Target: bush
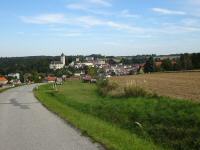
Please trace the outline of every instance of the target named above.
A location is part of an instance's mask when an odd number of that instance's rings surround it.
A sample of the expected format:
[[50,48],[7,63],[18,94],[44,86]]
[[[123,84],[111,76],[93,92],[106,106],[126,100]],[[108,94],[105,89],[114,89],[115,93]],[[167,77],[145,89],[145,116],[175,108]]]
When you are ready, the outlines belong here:
[[103,96],[120,97],[139,97],[150,96],[148,92],[144,89],[143,88],[136,85],[130,84],[132,85],[128,85],[124,87],[120,86],[116,83],[114,82],[110,82],[107,80],[102,80],[97,83],[97,85],[99,94]]
[[97,85],[98,88],[102,88],[107,86],[108,84],[108,80],[98,80]]
[[107,80],[100,80],[102,81],[98,81],[97,85],[98,91],[101,95],[105,96],[110,95],[108,93],[117,89],[119,86],[118,84],[114,82],[110,82]]
[[119,86],[117,83],[113,82],[109,82],[106,88],[107,88],[108,91],[116,90]]
[[130,97],[143,97],[148,95],[147,91],[145,90],[143,90],[145,89],[136,85],[127,85],[128,86],[124,87],[124,90],[125,96]]

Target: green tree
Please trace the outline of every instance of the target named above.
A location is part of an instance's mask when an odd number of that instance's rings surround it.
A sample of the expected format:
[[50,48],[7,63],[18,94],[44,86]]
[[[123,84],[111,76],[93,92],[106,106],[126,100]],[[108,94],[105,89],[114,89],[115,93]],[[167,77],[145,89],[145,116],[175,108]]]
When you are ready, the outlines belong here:
[[176,63],[173,64],[173,70],[176,71],[180,71],[182,68],[181,63],[179,58],[178,60],[177,58]]
[[41,78],[38,73],[39,72],[35,71],[32,73],[31,80],[32,81],[36,83],[40,83],[41,82]]
[[191,55],[192,64],[194,68],[195,69],[200,69],[200,53],[194,53],[192,54]]
[[161,66],[164,71],[172,71],[173,69],[173,65],[171,60],[169,59],[165,59],[164,61],[163,59]]
[[97,76],[97,71],[98,71],[96,67],[89,67],[88,70],[88,74],[93,77]]
[[155,72],[155,63],[153,57],[151,56],[146,62],[145,66],[144,67],[144,72],[147,73],[151,72]]
[[59,69],[54,72],[55,76],[60,77],[62,77],[64,75],[70,75],[70,71],[68,69],[64,68],[60,69]]
[[191,56],[187,53],[183,54],[182,54],[180,58],[180,62],[181,62],[182,69],[187,70],[193,69]]

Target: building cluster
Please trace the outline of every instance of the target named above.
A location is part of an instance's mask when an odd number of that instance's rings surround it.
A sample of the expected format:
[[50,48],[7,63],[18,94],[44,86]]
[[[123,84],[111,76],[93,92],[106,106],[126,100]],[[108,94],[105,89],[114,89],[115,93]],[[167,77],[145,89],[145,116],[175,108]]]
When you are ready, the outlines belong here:
[[120,64],[116,64],[118,65],[109,65],[108,68],[105,68],[105,71],[107,75],[114,76],[112,75],[121,76],[126,75],[137,74],[138,71],[142,65],[142,64],[126,65]]
[[138,64],[128,65],[124,65],[121,63],[114,60],[112,60],[118,63],[113,64],[109,63],[108,59],[104,58],[84,57],[86,58],[82,61],[81,62],[79,58],[76,58],[76,60],[70,63],[69,66],[75,68],[76,70],[75,74],[73,75],[78,76],[85,75],[85,68],[88,67],[95,67],[95,68],[103,70],[105,76],[109,77],[112,76],[119,76],[132,74],[136,74],[137,72],[144,64]]
[[73,67],[77,69],[81,69],[85,67],[85,66],[90,67],[95,67],[102,68],[107,65],[105,60],[103,59],[96,59],[93,57],[86,57],[85,60],[81,61],[80,60],[79,58],[76,58],[76,61],[72,61],[69,65],[71,67]]
[[11,73],[6,76],[0,76],[0,87],[1,87],[8,85],[12,85],[10,86],[17,85],[21,84],[20,77],[20,73]]

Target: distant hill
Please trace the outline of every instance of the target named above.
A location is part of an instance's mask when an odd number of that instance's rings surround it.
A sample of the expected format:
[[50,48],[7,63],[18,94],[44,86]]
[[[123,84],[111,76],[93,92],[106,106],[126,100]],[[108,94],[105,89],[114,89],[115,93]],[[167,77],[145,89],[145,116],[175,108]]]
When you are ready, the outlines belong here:
[[19,72],[23,74],[25,73],[29,73],[35,71],[43,73],[45,72],[45,73],[50,71],[49,68],[49,64],[52,60],[57,59],[56,57],[48,56],[31,56],[29,57],[4,57],[0,58],[0,73],[1,75],[5,75],[9,73],[15,72]]

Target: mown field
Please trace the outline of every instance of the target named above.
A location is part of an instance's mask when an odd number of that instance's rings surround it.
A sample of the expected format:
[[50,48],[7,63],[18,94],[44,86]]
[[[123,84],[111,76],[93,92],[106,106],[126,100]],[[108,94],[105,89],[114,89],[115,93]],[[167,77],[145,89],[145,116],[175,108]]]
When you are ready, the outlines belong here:
[[141,86],[150,91],[162,96],[168,96],[173,98],[177,98],[190,100],[199,101],[200,103],[200,72],[184,72],[180,73],[160,73],[148,74],[140,75],[128,76],[114,77],[109,80],[119,83],[120,85],[124,85],[132,83]]
[[80,81],[68,81],[63,85],[59,87],[56,92],[53,88],[52,90],[52,85],[42,85],[35,93],[36,97],[49,109],[81,130],[85,134],[91,137],[95,140],[103,144],[107,149],[122,150],[157,150],[161,149],[190,150],[198,150],[200,146],[200,104],[189,101],[172,99],[163,97],[147,98],[149,97],[131,97],[127,98],[123,97],[119,98],[107,97],[103,97],[98,94],[96,84],[81,83]]

